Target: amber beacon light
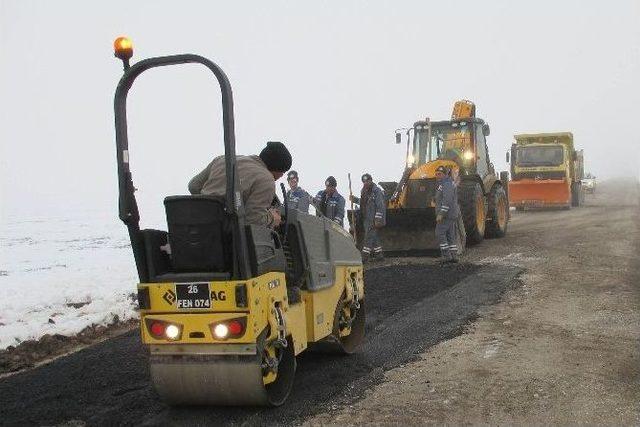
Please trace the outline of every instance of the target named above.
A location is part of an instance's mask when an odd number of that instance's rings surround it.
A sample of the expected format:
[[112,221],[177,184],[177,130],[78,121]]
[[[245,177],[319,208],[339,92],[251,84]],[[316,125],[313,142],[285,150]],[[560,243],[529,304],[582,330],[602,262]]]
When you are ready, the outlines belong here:
[[133,54],[133,44],[131,40],[127,37],[122,36],[115,39],[114,44],[114,56],[122,60],[124,65],[125,70],[129,68],[129,60]]

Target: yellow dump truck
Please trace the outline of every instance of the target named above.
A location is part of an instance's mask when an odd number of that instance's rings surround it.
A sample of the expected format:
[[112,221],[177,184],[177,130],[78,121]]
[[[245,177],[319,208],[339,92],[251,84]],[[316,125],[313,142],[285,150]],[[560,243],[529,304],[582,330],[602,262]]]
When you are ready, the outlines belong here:
[[567,208],[579,206],[583,203],[584,195],[581,182],[584,172],[583,152],[574,148],[573,134],[569,132],[557,133],[519,134],[514,136],[515,142],[507,156],[507,162],[511,162],[511,179],[509,183],[509,191],[510,205],[519,210],[523,210],[531,208]]

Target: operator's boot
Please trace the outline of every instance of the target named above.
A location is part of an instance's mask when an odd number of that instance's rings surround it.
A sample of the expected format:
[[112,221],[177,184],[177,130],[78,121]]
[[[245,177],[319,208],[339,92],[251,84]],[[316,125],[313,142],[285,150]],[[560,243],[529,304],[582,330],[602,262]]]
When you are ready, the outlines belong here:
[[362,258],[363,264],[366,264],[372,261],[372,256],[369,249],[367,248],[363,248],[362,253]]

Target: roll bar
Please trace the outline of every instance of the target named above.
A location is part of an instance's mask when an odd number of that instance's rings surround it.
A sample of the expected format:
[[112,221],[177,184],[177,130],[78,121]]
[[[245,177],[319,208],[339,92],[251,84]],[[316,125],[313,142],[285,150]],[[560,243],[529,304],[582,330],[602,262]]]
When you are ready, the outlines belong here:
[[192,54],[183,54],[144,59],[130,66],[126,61],[124,71],[116,89],[114,100],[117,158],[119,190],[119,217],[127,225],[141,283],[148,280],[144,244],[139,225],[140,219],[129,162],[126,101],[128,93],[136,78],[145,71],[154,68],[173,65],[195,63],[203,65],[213,73],[219,84],[222,96],[222,101],[226,178],[225,204],[227,213],[236,219],[233,223],[234,257],[234,277],[248,278],[250,270],[248,262],[246,238],[244,231],[244,221],[245,213],[239,189],[239,179],[236,173],[236,160],[233,103],[232,89],[228,78],[220,67],[206,58]]

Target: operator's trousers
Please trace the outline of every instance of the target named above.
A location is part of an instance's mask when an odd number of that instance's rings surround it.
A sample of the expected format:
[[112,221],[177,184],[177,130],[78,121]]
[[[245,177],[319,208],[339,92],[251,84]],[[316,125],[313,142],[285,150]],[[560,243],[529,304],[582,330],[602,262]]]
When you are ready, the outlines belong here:
[[363,241],[363,247],[362,251],[365,256],[372,255],[378,256],[382,254],[382,247],[381,242],[378,235],[377,230],[372,223],[364,222],[364,227],[365,233]]
[[441,223],[437,224],[435,230],[439,243],[441,254],[444,258],[451,258],[457,255],[458,248],[457,247],[457,220],[453,219],[444,219]]

